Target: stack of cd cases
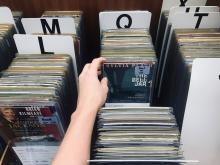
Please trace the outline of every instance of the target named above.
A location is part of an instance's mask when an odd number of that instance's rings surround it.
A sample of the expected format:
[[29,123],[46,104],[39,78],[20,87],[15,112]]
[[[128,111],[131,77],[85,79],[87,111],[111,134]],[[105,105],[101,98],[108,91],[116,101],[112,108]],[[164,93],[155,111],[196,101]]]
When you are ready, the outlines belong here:
[[169,14],[169,11],[167,10],[163,11],[161,14],[160,21],[158,27],[158,31],[157,35],[155,48],[158,54],[162,53],[161,52],[163,41],[164,36],[166,29],[167,22]]
[[[42,54],[38,55],[30,54],[24,55],[18,54],[7,70],[3,71],[3,74],[0,80],[0,124],[5,131],[0,131],[4,136],[6,140],[8,139],[13,140],[13,148],[18,156],[23,161],[27,159],[27,156],[23,156],[25,149],[35,146],[42,146],[48,153],[48,160],[52,159],[63,137],[69,123],[71,115],[73,111],[76,98],[73,97],[73,77],[74,79],[71,56],[62,54],[46,55]],[[39,157],[42,153],[43,149],[41,149],[35,156],[40,159]],[[33,155],[29,155],[28,159],[32,159]],[[47,155],[41,160],[47,159]],[[28,150],[36,149],[36,147]],[[31,153],[32,154],[36,151],[32,151]]]
[[175,113],[178,124],[181,129],[185,109],[190,81],[192,65],[195,58],[220,58],[220,33],[219,29],[175,29],[172,36],[171,41],[170,47],[168,49],[168,53],[169,55],[167,59],[167,63],[164,72],[165,78],[163,83],[163,87],[161,91],[161,102],[165,106],[171,106],[175,109]]
[[[2,121],[5,126],[11,129],[15,137],[46,135],[50,135],[50,133],[59,140],[62,138],[64,131],[68,125],[69,117],[72,112],[73,106],[73,94],[71,85],[72,83],[73,74],[71,62],[71,56],[58,54],[56,55],[17,55],[8,69],[3,72],[3,76],[0,80],[0,104]],[[11,115],[7,116],[6,111]]]
[[102,32],[101,49],[101,56],[107,59],[103,66],[103,76],[107,77],[109,81],[109,94],[106,102],[106,106],[122,106],[126,105],[130,106],[135,105],[135,106],[140,105],[149,106],[152,101],[153,89],[154,78],[156,67],[157,62],[155,53],[150,34],[147,29],[118,29],[114,30],[107,30]]
[[13,35],[17,32],[12,24],[0,24],[0,71],[4,70],[5,69],[9,66],[17,51],[14,40],[13,39]]
[[25,34],[25,32],[23,26],[21,22],[21,20],[23,16],[23,12],[21,11],[12,11],[13,19],[14,17],[15,24],[20,35],[21,34]]
[[179,50],[187,66],[189,72],[191,73],[192,65],[194,59],[197,58],[219,58],[220,56],[220,30],[218,29],[199,29],[195,30],[189,29],[176,29],[175,32],[179,46]]
[[159,163],[168,161],[173,162],[177,162],[182,159],[182,153],[179,148],[180,144],[179,137],[180,139],[180,135],[173,112],[172,108],[158,107],[134,107],[112,108],[108,108],[107,107],[99,111],[97,119],[97,138],[93,148],[92,149],[93,154],[91,162],[108,163],[116,162],[120,163],[125,162],[134,164],[143,162],[148,163],[150,162]]

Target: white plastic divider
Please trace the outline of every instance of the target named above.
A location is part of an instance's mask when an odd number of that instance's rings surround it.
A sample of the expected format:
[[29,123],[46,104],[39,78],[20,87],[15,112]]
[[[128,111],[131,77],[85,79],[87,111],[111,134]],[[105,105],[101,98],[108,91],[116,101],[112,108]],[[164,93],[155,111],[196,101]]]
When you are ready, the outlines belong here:
[[10,9],[7,7],[0,7],[0,24],[5,24],[3,23],[8,24],[13,24],[15,27],[17,33],[18,33],[18,29],[17,28],[12,14],[11,9]]
[[162,9],[162,11],[167,10],[171,10],[169,9],[175,6],[183,7],[188,6],[202,6],[206,5],[207,0],[163,0]]
[[110,29],[129,28],[145,28],[149,29],[150,28],[151,18],[151,12],[147,11],[140,11],[136,10],[138,11],[111,11],[101,12],[100,11],[99,16],[100,32],[103,31]]
[[76,32],[74,18],[64,18],[52,17],[46,18],[48,17],[45,17],[41,18],[22,18],[21,22],[22,22],[24,29],[27,34],[38,34],[36,33],[45,34],[76,34]]
[[190,84],[184,118],[183,123],[181,138],[182,148],[185,159],[191,159],[191,158],[199,160],[199,165],[215,164],[219,164],[220,158],[220,141],[219,143],[220,135],[220,131],[219,127],[220,123],[220,104],[219,100],[220,96],[220,58],[199,58],[194,60],[193,64]]

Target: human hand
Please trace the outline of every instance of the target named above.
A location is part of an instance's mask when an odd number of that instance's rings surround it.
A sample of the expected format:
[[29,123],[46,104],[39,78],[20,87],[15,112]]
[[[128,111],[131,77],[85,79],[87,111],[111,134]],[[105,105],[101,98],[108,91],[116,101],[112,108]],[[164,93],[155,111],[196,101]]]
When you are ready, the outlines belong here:
[[101,65],[105,60],[105,59],[101,57],[93,60],[92,63],[88,64],[85,65],[82,72],[79,77],[79,93],[78,98],[77,109],[81,110],[81,108],[84,112],[84,109],[89,110],[95,112],[97,112],[105,102],[107,97],[108,89],[108,82],[107,78],[103,78],[100,82],[98,78],[98,77],[101,73],[100,68],[101,70]]

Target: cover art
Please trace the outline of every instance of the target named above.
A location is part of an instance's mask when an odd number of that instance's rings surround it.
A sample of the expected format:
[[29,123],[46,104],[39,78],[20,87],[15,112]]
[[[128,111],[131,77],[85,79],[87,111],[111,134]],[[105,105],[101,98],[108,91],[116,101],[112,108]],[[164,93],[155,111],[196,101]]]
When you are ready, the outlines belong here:
[[111,62],[113,63],[105,63],[103,66],[103,76],[108,78],[109,82],[109,92],[107,100],[107,103],[146,103],[150,102],[151,96],[152,83],[154,71],[154,62],[132,63],[123,63],[115,62],[117,63]]
[[60,122],[57,114],[55,110],[55,107],[45,106],[4,106],[0,107],[0,116],[1,116],[0,120],[1,124],[2,124],[9,128],[13,132],[15,137],[23,137],[38,136],[42,136],[44,135],[49,136],[54,138],[54,140],[58,140],[58,141],[62,139],[63,133],[62,127],[59,126]]

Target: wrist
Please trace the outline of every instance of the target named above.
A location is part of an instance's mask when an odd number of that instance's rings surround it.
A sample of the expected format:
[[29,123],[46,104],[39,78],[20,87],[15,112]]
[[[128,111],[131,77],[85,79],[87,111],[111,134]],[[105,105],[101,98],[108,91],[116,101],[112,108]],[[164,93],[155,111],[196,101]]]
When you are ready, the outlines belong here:
[[85,102],[87,101],[83,102],[79,102],[77,105],[76,111],[81,111],[87,113],[95,113],[96,114],[99,110],[100,108],[101,107],[95,104],[91,101]]
[[71,116],[71,119],[81,117],[93,117],[95,118],[98,111],[98,108],[92,107],[91,105],[91,107],[83,105],[77,105],[77,107],[75,111]]

